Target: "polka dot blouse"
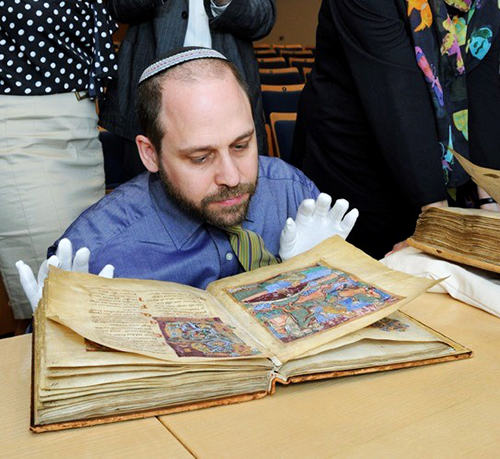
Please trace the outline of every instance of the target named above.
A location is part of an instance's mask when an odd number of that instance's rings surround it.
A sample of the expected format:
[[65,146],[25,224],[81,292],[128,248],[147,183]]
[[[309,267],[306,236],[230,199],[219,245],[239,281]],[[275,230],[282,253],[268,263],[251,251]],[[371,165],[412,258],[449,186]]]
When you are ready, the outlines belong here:
[[102,0],[0,0],[0,95],[42,95],[87,90],[92,99],[101,95],[108,79],[112,78],[116,73],[117,68],[115,52],[111,36],[117,27],[105,9]]

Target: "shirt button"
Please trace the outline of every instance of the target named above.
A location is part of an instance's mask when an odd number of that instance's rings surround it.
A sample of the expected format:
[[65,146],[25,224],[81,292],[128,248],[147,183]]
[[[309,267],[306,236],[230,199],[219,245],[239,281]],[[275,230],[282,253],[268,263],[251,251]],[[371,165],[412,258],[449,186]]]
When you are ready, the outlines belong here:
[[227,261],[231,261],[233,258],[234,257],[232,253],[228,252],[226,255],[226,259]]
[[187,11],[183,11],[181,15],[182,19],[186,19],[188,18],[188,14]]

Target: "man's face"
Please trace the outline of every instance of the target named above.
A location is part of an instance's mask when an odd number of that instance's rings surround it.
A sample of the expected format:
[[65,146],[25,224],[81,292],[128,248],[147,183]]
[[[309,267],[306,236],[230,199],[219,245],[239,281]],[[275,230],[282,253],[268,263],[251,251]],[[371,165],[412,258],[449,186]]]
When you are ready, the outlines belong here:
[[169,192],[179,205],[189,212],[198,216],[212,225],[223,227],[241,223],[246,215],[251,197],[255,190],[258,170],[258,155],[256,137],[250,104],[247,97],[229,71],[224,79],[210,79],[201,83],[184,82],[176,80],[167,80],[163,87],[161,119],[166,133],[162,141],[162,151],[157,160],[158,171]]

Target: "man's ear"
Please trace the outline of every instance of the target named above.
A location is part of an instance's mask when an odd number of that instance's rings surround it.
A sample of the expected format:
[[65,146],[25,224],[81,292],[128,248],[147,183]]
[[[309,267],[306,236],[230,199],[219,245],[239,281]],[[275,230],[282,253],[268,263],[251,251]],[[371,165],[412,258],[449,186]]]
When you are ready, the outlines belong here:
[[135,140],[139,151],[140,157],[144,165],[148,171],[154,173],[158,172],[159,168],[159,156],[156,151],[156,150],[149,139],[143,135],[138,135]]

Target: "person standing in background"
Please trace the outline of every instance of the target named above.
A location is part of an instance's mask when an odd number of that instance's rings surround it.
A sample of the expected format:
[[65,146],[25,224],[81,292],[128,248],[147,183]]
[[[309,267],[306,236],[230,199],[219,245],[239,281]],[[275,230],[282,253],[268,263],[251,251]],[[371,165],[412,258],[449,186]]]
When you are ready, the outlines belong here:
[[276,0],[108,0],[107,5],[112,16],[119,22],[129,25],[118,54],[119,64],[118,78],[109,87],[100,110],[100,125],[123,139],[124,149],[124,168],[125,180],[131,178],[145,170],[138,153],[135,143],[135,136],[142,134],[135,109],[136,103],[136,90],[140,75],[149,63],[158,56],[183,46],[202,46],[212,48],[222,53],[235,64],[249,86],[252,100],[260,154],[267,154],[267,143],[260,91],[260,83],[258,69],[253,50],[252,42],[266,36],[271,31],[276,19]]
[[[500,51],[500,11],[497,1],[488,0],[323,0],[319,16],[315,67],[303,92],[299,110],[292,163],[300,167],[323,192],[344,197],[360,211],[360,217],[348,240],[374,257],[381,258],[396,244],[412,235],[420,210],[428,205],[446,206],[448,194],[470,179],[452,155],[455,150],[474,163],[485,167],[500,168],[500,80],[499,73]],[[486,194],[480,194],[479,204],[489,202]]]
[[103,94],[105,84],[116,74],[117,67],[111,34],[118,28],[107,12],[101,0],[62,0],[57,2],[6,0],[0,0],[0,175],[0,268],[15,319],[31,319],[32,310],[22,290],[15,263],[20,257],[35,269],[45,260],[47,248],[80,213],[104,195],[104,174],[102,149],[98,136],[95,100]]

